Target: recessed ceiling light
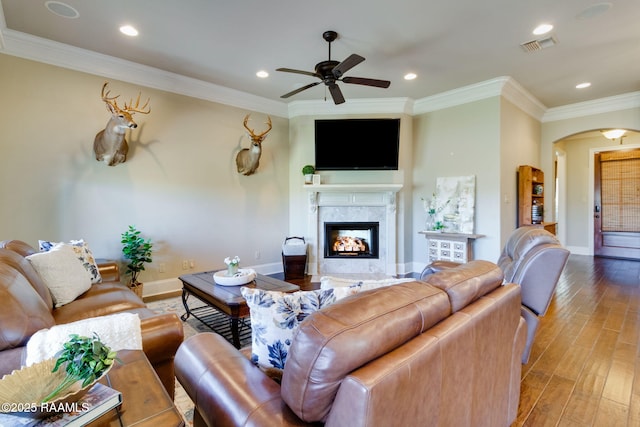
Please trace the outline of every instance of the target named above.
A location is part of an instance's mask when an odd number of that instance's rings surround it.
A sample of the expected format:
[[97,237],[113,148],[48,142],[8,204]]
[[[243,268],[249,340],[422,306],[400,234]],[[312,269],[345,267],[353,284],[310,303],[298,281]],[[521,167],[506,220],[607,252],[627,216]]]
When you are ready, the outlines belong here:
[[591,86],[591,83],[589,82],[585,82],[578,84],[575,86],[577,90],[578,89],[582,89],[587,88]]
[[269,76],[269,74],[268,72],[264,70],[261,70],[256,73],[257,78],[258,77],[261,78],[265,78]]
[[534,29],[533,32],[534,35],[540,35],[545,34],[549,32],[553,29],[553,25],[549,24],[541,24]]
[[57,15],[62,17],[74,19],[79,17],[79,12],[71,6],[67,4],[57,1],[45,1],[45,7],[51,12]]
[[123,25],[125,26],[121,26],[119,30],[124,34],[128,36],[137,36],[138,34],[138,30],[132,26],[130,25]]
[[407,73],[404,77],[405,80],[412,80],[418,77],[417,76],[415,73],[409,72],[411,73]]

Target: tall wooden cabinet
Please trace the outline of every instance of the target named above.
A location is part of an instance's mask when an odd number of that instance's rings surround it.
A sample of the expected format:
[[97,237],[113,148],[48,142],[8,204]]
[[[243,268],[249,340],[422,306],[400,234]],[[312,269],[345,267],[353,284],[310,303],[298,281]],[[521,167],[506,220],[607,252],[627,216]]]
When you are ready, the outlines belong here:
[[524,165],[519,167],[518,172],[518,226],[533,225],[541,227],[554,234],[556,233],[556,222],[544,222],[544,195],[545,187],[544,174],[542,170],[529,166]]

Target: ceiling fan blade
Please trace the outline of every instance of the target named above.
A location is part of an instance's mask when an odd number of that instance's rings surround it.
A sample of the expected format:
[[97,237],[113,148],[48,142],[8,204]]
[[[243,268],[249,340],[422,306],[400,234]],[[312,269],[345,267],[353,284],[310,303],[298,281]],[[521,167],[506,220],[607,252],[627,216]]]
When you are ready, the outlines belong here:
[[323,83],[319,81],[304,86],[294,90],[288,93],[281,96],[281,98],[287,98],[305,90],[321,83]]
[[314,77],[322,78],[323,77],[314,72],[299,70],[287,68],[277,68],[276,71],[280,71],[285,72],[294,73],[306,75]]
[[340,89],[337,84],[333,83],[333,84],[328,85],[330,93],[336,105],[344,103],[345,101],[344,97]]
[[352,54],[333,68],[332,72],[336,78],[339,78],[347,71],[365,60],[365,58],[356,54]]
[[345,77],[341,80],[345,83],[356,84],[377,87],[384,88],[388,88],[390,85],[390,81],[366,78],[354,77]]

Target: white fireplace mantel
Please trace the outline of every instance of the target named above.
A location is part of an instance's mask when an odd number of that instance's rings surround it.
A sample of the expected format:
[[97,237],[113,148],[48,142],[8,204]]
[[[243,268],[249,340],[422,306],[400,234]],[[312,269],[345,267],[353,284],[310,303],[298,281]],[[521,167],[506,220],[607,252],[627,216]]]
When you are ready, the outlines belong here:
[[390,191],[396,193],[402,189],[402,184],[320,184],[316,185],[305,185],[304,187],[307,191],[314,192],[386,192]]
[[[319,207],[330,208],[333,213],[336,209],[365,208],[385,209],[381,218],[384,231],[381,230],[381,256],[384,255],[384,259],[364,263],[356,260],[351,261],[345,267],[350,270],[343,272],[364,273],[368,272],[377,273],[384,273],[388,275],[395,275],[397,268],[396,250],[397,242],[397,236],[396,225],[397,221],[396,202],[396,195],[402,188],[402,184],[321,184],[317,185],[304,185],[308,195],[308,233],[310,250],[308,262],[308,273],[313,275],[328,273],[322,269],[334,261],[324,259],[323,237],[322,220],[319,214]],[[352,220],[360,220],[360,218],[353,218]]]

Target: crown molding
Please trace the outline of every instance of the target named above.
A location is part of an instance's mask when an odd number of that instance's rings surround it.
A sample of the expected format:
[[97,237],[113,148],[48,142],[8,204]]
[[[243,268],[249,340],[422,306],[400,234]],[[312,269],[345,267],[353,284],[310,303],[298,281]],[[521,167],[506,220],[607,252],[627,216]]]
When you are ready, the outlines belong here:
[[416,115],[464,104],[496,96],[502,96],[539,121],[548,122],[640,107],[640,91],[548,109],[511,77],[500,77],[444,92],[417,100],[406,98],[351,99],[338,106],[329,101],[295,101],[288,104],[185,76],[45,39],[6,28],[3,15],[0,8],[0,52],[18,57],[165,91],[285,118],[307,115],[370,114],[399,114]]
[[41,38],[4,28],[1,32],[4,43],[0,47],[2,53],[61,67],[157,89],[236,107],[287,118],[288,113],[286,104],[225,87],[161,70],[147,66]]
[[415,114],[422,114],[456,106],[499,95],[504,84],[505,77],[494,79],[462,87],[420,99],[415,101],[413,112]]
[[510,77],[504,77],[504,83],[501,94],[505,98],[531,116],[539,121],[541,121],[544,114],[547,109],[547,107],[543,104],[522,86],[517,81]]
[[360,114],[404,114],[411,115],[413,107],[413,100],[406,98],[369,98],[365,99],[354,99],[346,100],[344,104],[335,105],[332,100],[322,101],[294,101],[289,104],[289,118],[311,115],[337,115]]
[[640,108],[640,91],[614,96],[608,97],[595,100],[572,104],[548,109],[542,118],[542,122],[549,122],[575,118],[635,108]]

